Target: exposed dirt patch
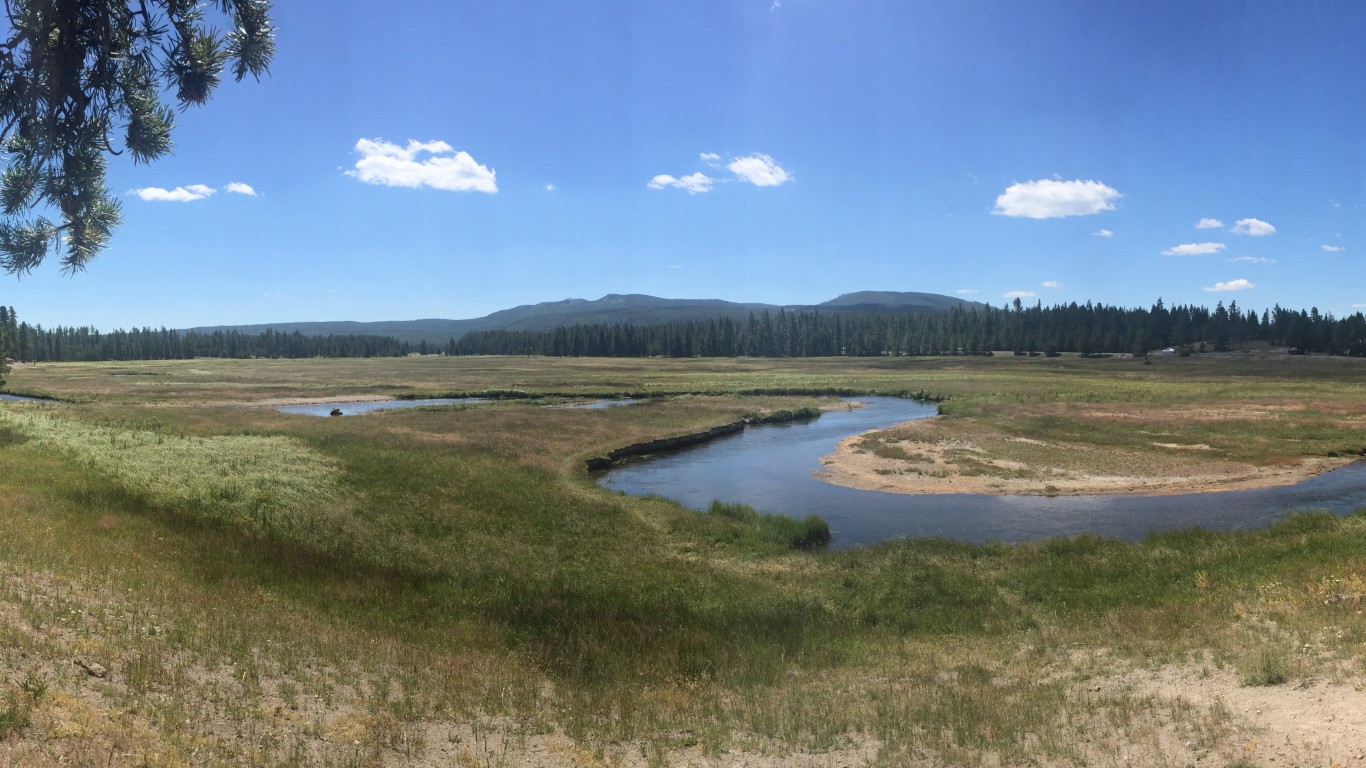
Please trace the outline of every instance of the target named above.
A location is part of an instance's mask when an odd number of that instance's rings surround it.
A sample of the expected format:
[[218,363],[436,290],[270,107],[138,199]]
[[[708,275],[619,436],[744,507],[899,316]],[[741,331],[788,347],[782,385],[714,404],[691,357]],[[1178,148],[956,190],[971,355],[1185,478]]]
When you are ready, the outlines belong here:
[[1242,760],[1258,765],[1366,766],[1366,690],[1359,684],[1336,684],[1315,680],[1272,686],[1243,686],[1234,671],[1201,664],[1170,665],[1156,671],[1138,671],[1108,679],[1096,687],[1102,690],[1114,688],[1189,704],[1194,710],[1211,710],[1226,713],[1230,731],[1209,751],[1224,761]]
[[1146,450],[1061,441],[1052,442],[997,433],[961,424],[952,432],[940,430],[933,419],[907,423],[885,432],[871,432],[841,440],[834,452],[821,458],[824,469],[814,475],[830,483],[862,489],[911,494],[966,493],[1001,495],[1078,495],[1123,494],[1164,495],[1251,489],[1292,484],[1352,462],[1354,457],[1309,457],[1296,462],[1264,466],[1228,458],[1206,443],[1148,442]]

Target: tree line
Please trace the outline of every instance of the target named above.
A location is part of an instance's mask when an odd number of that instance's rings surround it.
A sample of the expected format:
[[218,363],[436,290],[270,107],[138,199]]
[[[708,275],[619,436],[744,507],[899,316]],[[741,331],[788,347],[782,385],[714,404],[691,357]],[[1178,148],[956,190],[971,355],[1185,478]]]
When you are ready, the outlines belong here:
[[584,324],[539,331],[475,331],[448,342],[445,352],[452,355],[501,354],[561,356],[771,357],[987,354],[994,351],[1052,354],[1067,352],[1086,354],[1129,353],[1141,355],[1168,346],[1182,353],[1231,350],[1251,341],[1287,347],[1294,352],[1366,356],[1366,316],[1359,312],[1340,320],[1315,308],[1307,312],[1275,307],[1260,313],[1220,302],[1213,310],[1197,306],[1165,306],[1161,298],[1150,308],[1124,308],[1091,303],[1025,307],[1018,299],[1002,308],[956,306],[945,312],[844,314],[809,311],[763,313],[743,319],[714,319],[673,322],[655,325]]
[[475,331],[441,345],[412,345],[392,337],[357,334],[317,336],[272,331],[250,336],[236,331],[190,332],[147,328],[102,332],[86,326],[45,328],[19,321],[13,307],[0,307],[0,382],[7,358],[27,362],[122,361],[206,357],[229,358],[384,357],[431,353],[455,355],[497,354],[554,356],[775,357],[915,355],[976,355],[1005,350],[1020,353],[1142,354],[1169,346],[1183,353],[1230,350],[1253,341],[1288,347],[1294,352],[1366,356],[1366,316],[1359,312],[1340,319],[1318,310],[1243,310],[1233,301],[1227,307],[1167,306],[1160,299],[1150,308],[1124,308],[1091,303],[1025,307],[1019,300],[1008,306],[954,307],[946,312],[867,313],[765,312],[743,319],[721,318],[646,325],[620,324],[583,324],[542,331]]
[[7,358],[25,362],[125,361],[143,360],[188,359],[197,357],[230,358],[383,357],[405,356],[414,351],[407,342],[385,336],[354,334],[315,336],[269,330],[253,336],[235,331],[183,332],[165,328],[138,328],[103,332],[86,326],[74,327],[59,326],[49,329],[19,321],[13,307],[0,306],[0,361]]

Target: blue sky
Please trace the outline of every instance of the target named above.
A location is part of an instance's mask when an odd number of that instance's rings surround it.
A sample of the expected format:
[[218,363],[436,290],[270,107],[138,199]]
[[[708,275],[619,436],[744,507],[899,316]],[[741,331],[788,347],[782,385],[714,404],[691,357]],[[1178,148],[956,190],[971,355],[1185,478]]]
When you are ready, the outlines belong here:
[[1357,2],[1028,2],[872,0],[430,1],[291,0],[276,5],[278,55],[263,82],[224,83],[208,106],[179,114],[175,155],[142,167],[114,157],[108,179],[123,202],[124,220],[110,247],[83,273],[65,277],[53,261],[21,279],[0,276],[0,300],[29,322],[117,328],[321,320],[467,318],[521,304],[616,293],[812,304],[855,290],[926,291],[1000,304],[1020,295],[1026,303],[1182,304],[1312,307],[1341,316],[1366,308],[1361,222],[1366,211],[1365,4]]

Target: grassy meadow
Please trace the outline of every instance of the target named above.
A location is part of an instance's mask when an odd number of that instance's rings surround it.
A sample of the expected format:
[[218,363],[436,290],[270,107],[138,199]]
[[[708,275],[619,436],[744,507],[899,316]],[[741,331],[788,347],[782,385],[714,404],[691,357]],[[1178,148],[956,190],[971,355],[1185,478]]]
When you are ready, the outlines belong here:
[[[1142,672],[1229,681],[1234,690],[1315,685],[1360,694],[1366,675],[1366,516],[1302,516],[1250,533],[1176,532],[1129,544],[1087,536],[1016,545],[907,540],[838,553],[796,545],[792,526],[722,504],[701,515],[663,499],[620,497],[595,486],[583,462],[630,443],[694,432],[754,414],[828,404],[832,390],[944,396],[942,430],[985,424],[1015,438],[1080,440],[1131,451],[1160,451],[1154,441],[1205,443],[1213,454],[1269,464],[1366,450],[1366,361],[1234,354],[1140,361],[1024,358],[749,360],[625,360],[421,357],[363,360],[210,360],[16,366],[6,391],[59,398],[60,402],[0,406],[0,766],[211,765],[949,765],[1264,764],[1254,713],[1139,683]],[[604,395],[650,396],[645,404],[594,411],[550,409],[524,398],[333,419],[280,414],[265,404],[302,399],[447,396],[511,390],[563,399]]]

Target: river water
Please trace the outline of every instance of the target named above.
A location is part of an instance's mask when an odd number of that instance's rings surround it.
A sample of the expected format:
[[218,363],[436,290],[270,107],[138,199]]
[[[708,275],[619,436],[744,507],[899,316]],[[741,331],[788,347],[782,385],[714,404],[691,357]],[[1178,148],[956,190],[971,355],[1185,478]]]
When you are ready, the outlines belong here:
[[468,404],[485,402],[485,398],[442,398],[440,399],[399,400],[324,403],[275,407],[277,411],[298,415],[329,416],[333,409],[341,410],[343,417],[378,411],[441,405]]
[[831,524],[833,549],[867,545],[900,537],[940,537],[976,543],[991,541],[1011,542],[1087,533],[1136,541],[1155,531],[1197,527],[1218,530],[1239,530],[1263,526],[1296,511],[1321,510],[1343,514],[1366,507],[1366,462],[1359,462],[1291,486],[1243,491],[1166,496],[1124,495],[1049,497],[964,494],[912,495],[861,490],[827,484],[810,475],[821,468],[820,457],[833,451],[837,442],[847,436],[935,414],[935,405],[895,398],[868,397],[865,409],[829,412],[810,422],[754,427],[703,445],[616,467],[601,474],[597,481],[605,488],[634,495],[657,494],[702,511],[715,499],[747,504],[763,511],[780,512],[798,518],[817,513]]

